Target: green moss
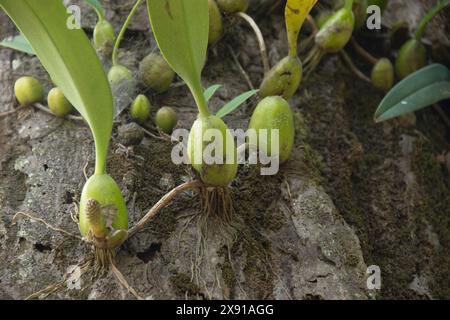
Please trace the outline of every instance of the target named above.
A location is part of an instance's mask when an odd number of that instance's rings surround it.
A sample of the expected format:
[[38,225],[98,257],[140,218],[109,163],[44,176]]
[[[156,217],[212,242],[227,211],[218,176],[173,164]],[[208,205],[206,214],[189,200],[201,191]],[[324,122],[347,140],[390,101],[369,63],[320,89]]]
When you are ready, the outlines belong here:
[[201,289],[196,284],[191,281],[190,277],[185,274],[181,273],[178,274],[169,278],[176,295],[183,298],[187,295],[190,296],[194,296],[194,297],[201,293]]
[[[275,193],[272,191],[281,189],[281,183],[280,175],[274,176],[260,176],[258,168],[254,167],[247,168],[241,170],[238,177],[236,189],[240,190],[235,196],[236,219],[238,224],[238,237],[231,251],[232,256],[239,255],[245,259],[243,271],[246,281],[242,285],[243,289],[253,293],[251,298],[260,299],[270,298],[273,291],[273,283],[274,275],[269,263],[271,251],[271,245],[267,238],[262,235],[266,232],[276,232],[286,223],[284,215],[277,210],[274,210],[273,204],[277,202],[282,197],[280,192]],[[232,279],[233,273],[228,274],[230,280]]]
[[[114,152],[118,148],[117,144],[112,146],[112,151],[108,159],[108,173],[109,171],[117,182],[122,181],[122,188],[126,187],[132,196],[136,192],[136,199],[135,206],[145,212],[153,206],[172,186],[160,186],[159,183],[165,174],[170,174],[173,178],[173,187],[182,183],[181,177],[186,176],[185,167],[174,165],[170,159],[172,144],[166,142],[151,140],[146,140],[150,145],[141,143],[140,145],[134,147],[133,151],[134,155],[127,156],[123,154]],[[176,198],[169,206],[163,209],[146,229],[146,231],[151,233],[162,239],[166,239],[175,231],[177,223],[175,214],[181,210],[189,208],[197,204],[183,199]],[[146,161],[139,161],[137,157],[142,157]]]
[[[236,274],[234,270],[233,271],[232,263],[229,259],[228,248],[224,246],[220,251],[218,255],[224,258],[224,262],[221,267],[222,273],[222,277],[226,286],[231,290],[234,286],[236,283]],[[235,245],[232,247],[236,247],[236,243]],[[232,250],[233,248],[229,249]]]
[[296,165],[304,167],[303,168],[302,172],[308,173],[308,178],[309,178],[319,185],[323,185],[323,181],[322,172],[325,167],[322,156],[313,148],[311,146],[309,125],[306,120],[298,110],[293,112],[294,118],[294,122],[296,141],[295,139],[294,151],[296,154],[297,161]]
[[256,295],[252,298],[259,299],[272,299],[274,274],[273,273],[268,262],[268,257],[270,250],[270,242],[260,236],[256,236],[255,238],[251,237],[247,237],[246,241],[244,241],[243,248],[246,254],[246,262],[243,271],[247,280],[245,284]]
[[433,297],[439,299],[450,299],[450,293],[450,214],[449,181],[444,173],[444,170],[436,160],[435,154],[428,143],[419,140],[415,145],[413,162],[412,165],[418,182],[422,189],[423,193],[417,204],[417,210],[419,217],[430,224],[437,235],[439,240],[439,248],[435,248],[430,254],[434,281],[431,282],[430,287]]

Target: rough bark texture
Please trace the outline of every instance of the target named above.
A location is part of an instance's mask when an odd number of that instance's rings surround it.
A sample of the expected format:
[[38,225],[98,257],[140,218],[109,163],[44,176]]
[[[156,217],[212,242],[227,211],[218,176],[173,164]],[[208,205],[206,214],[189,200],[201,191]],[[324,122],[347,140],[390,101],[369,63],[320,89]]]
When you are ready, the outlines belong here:
[[[448,150],[448,130],[439,116],[431,109],[419,112],[417,126],[406,130],[395,121],[383,124],[373,124],[372,116],[382,96],[367,84],[356,80],[337,55],[325,58],[316,72],[304,82],[291,104],[295,113],[297,137],[293,157],[276,176],[262,177],[256,167],[241,166],[238,177],[232,185],[235,211],[232,224],[226,228],[218,228],[217,217],[204,221],[198,217],[199,201],[194,193],[186,192],[167,207],[148,227],[126,242],[117,253],[117,266],[131,285],[143,296],[151,299],[202,298],[297,299],[445,298],[450,298],[450,206],[449,171],[435,159],[444,150]],[[79,198],[84,181],[83,168],[87,162],[88,173],[93,171],[93,143],[88,128],[80,122],[62,120],[31,109],[24,109],[11,116],[0,119],[0,299],[20,299],[62,279],[65,272],[89,253],[89,248],[73,239],[67,239],[37,223],[22,219],[12,226],[12,218],[17,211],[29,212],[60,228],[78,234],[77,226],[70,217],[70,210]],[[170,159],[172,144],[146,136],[138,146],[123,147],[129,139],[122,130],[115,130],[109,158],[109,170],[121,187],[127,202],[131,226],[167,191],[194,176],[188,166],[175,166]],[[231,47],[255,85],[261,82],[262,70],[255,37],[246,26],[236,22],[230,26],[226,36],[211,51],[203,74],[205,87],[217,83],[224,84],[210,103],[214,111],[230,99],[248,88],[230,54]],[[14,80],[21,75],[35,75],[50,89],[50,82],[38,59],[0,48],[0,113],[16,107],[13,91]],[[121,62],[136,71],[139,61],[155,48],[143,7],[131,28],[121,54]],[[50,298],[128,299],[133,297],[109,274],[94,281],[84,277],[81,290],[63,290]],[[154,106],[170,105],[176,109],[180,119],[178,127],[189,128],[195,119],[195,105],[186,87],[176,87],[163,94],[150,95]],[[266,40],[272,65],[287,53],[282,16],[277,12],[258,20]],[[392,0],[390,6],[410,18],[422,14],[432,1],[417,2]],[[131,1],[105,1],[109,19],[118,27],[131,7]],[[255,100],[225,118],[231,128],[246,128]],[[377,292],[366,288],[367,265],[379,265],[382,273],[382,288]],[[14,34],[14,28],[4,14],[0,13],[2,36]],[[438,33],[448,27],[445,14],[430,26]],[[121,88],[119,105],[127,105],[135,93]],[[89,28],[94,25],[95,14],[82,7],[88,14],[82,24]],[[116,128],[130,121],[125,111],[119,118]],[[382,46],[372,44],[375,54],[384,55]],[[368,73],[370,67],[358,61],[358,65]],[[443,37],[433,40],[434,45],[440,41],[449,41]],[[13,68],[14,60],[22,62],[18,68]]]

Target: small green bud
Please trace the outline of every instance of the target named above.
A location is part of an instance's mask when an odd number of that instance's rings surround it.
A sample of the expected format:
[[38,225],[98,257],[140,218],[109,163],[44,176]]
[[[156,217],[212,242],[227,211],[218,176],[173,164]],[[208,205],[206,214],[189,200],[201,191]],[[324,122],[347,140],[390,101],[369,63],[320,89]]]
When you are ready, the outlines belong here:
[[[189,158],[193,167],[199,174],[201,179],[205,184],[217,187],[226,186],[236,177],[238,165],[237,162],[237,151],[234,143],[234,139],[228,129],[227,125],[217,116],[210,115],[206,117],[200,117],[194,122],[189,135],[187,149]],[[222,138],[223,144],[222,154],[220,155],[222,158],[222,163],[207,164],[202,158],[207,146],[212,142],[203,140],[205,132],[209,129],[215,129],[219,131]],[[227,163],[226,157],[233,157],[231,163]],[[196,161],[197,158],[202,161]]]
[[111,68],[108,73],[108,79],[110,83],[110,84],[114,85],[124,81],[130,81],[133,79],[133,75],[131,71],[125,67],[121,65],[116,65],[112,67]]
[[72,109],[72,105],[70,103],[59,88],[55,87],[49,91],[47,99],[48,105],[49,108],[54,115],[59,117],[63,117],[70,113]]
[[167,134],[171,134],[178,121],[177,115],[175,111],[171,108],[166,106],[159,109],[156,114],[155,120],[157,127]]
[[288,102],[281,97],[277,96],[270,97],[267,97],[260,101],[254,111],[249,124],[249,128],[257,131],[258,140],[259,140],[259,130],[264,129],[269,130],[267,133],[267,141],[259,141],[257,146],[269,156],[273,156],[272,151],[272,135],[270,131],[272,129],[279,129],[279,154],[280,163],[285,162],[290,156],[293,148],[295,135],[294,120],[292,112]]
[[291,98],[294,95],[298,88],[302,78],[302,63],[298,57],[287,56],[281,60],[268,72],[260,86],[260,96],[263,97],[279,95],[287,99]]
[[94,47],[103,54],[108,55],[112,53],[114,46],[116,40],[113,26],[106,20],[100,20],[97,24],[94,29],[93,36]]
[[217,0],[217,3],[221,11],[231,14],[232,13],[241,12],[245,12],[248,8],[249,4],[249,0]]
[[92,175],[86,183],[83,188],[80,200],[80,206],[79,227],[82,235],[87,236],[90,230],[98,237],[104,237],[109,233],[108,226],[108,220],[112,219],[112,227],[116,230],[128,230],[128,215],[124,200],[119,187],[115,181],[108,174]]
[[32,77],[20,77],[15,83],[14,89],[15,95],[17,99],[21,105],[27,105],[42,101],[44,96],[44,90],[42,86],[38,80]]
[[394,68],[390,60],[386,58],[382,58],[375,64],[372,70],[371,74],[371,78],[373,86],[378,89],[385,92],[389,91],[392,87],[394,82]]
[[315,37],[315,42],[320,48],[326,52],[333,53],[340,51],[347,44],[351,37],[354,29],[355,24],[355,20],[354,15],[352,11],[345,8],[342,8],[336,12],[329,18],[318,32]]
[[143,123],[149,118],[150,114],[151,106],[150,102],[146,96],[141,94],[136,97],[131,106],[130,111],[131,117],[139,122]]
[[223,28],[222,17],[219,9],[215,1],[216,0],[210,0],[208,1],[209,9],[209,35],[208,42],[209,44],[213,44],[217,42],[220,38],[222,35]]
[[426,49],[424,45],[419,41],[415,39],[410,39],[402,46],[397,56],[395,68],[397,76],[401,79],[403,79],[409,75],[425,66],[426,62]]
[[174,72],[164,58],[160,54],[151,53],[144,58],[141,62],[139,68],[139,77],[143,84],[157,92],[163,92],[168,90],[175,76]]

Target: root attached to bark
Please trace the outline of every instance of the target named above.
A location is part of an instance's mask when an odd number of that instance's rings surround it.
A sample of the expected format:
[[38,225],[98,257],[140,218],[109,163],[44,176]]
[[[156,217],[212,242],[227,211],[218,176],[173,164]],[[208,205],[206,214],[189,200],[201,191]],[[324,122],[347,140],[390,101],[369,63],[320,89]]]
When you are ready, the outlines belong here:
[[[232,247],[237,238],[237,229],[235,225],[233,202],[231,190],[229,187],[218,187],[202,186],[199,190],[199,196],[201,204],[201,209],[195,217],[196,221],[197,237],[195,250],[193,256],[191,270],[191,280],[204,288],[208,296],[212,299],[212,295],[206,284],[202,275],[202,266],[205,256],[208,251],[208,237],[215,235],[219,235],[226,244],[228,251]],[[228,256],[232,257],[230,251]]]

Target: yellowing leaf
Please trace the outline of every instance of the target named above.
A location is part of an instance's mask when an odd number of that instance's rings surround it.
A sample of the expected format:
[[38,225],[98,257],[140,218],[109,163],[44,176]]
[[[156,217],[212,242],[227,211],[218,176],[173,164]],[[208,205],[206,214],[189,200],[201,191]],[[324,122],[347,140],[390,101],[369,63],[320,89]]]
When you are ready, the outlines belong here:
[[297,56],[297,41],[300,29],[309,13],[317,2],[317,0],[287,0],[285,11],[285,18],[289,47],[289,56]]

